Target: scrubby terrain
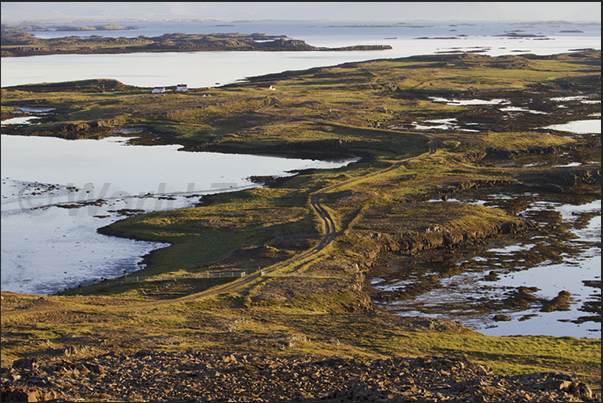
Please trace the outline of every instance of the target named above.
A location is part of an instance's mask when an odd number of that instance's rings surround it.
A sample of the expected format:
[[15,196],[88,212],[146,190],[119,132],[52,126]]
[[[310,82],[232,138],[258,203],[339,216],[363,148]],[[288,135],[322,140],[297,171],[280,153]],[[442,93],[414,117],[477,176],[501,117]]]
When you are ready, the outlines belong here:
[[[98,230],[104,234],[172,243],[146,257],[147,268],[138,275],[145,280],[112,279],[47,297],[2,292],[2,377],[3,399],[33,393],[42,398],[89,401],[128,399],[133,401],[210,400],[303,400],[322,399],[508,401],[600,401],[600,339],[538,336],[487,337],[455,322],[397,315],[382,307],[388,303],[403,301],[411,307],[418,296],[441,287],[441,281],[469,270],[496,279],[495,267],[521,270],[514,263],[493,255],[488,264],[466,262],[465,256],[488,245],[531,239],[538,245],[516,257],[528,266],[578,253],[584,246],[567,244],[572,229],[562,222],[558,212],[539,211],[517,214],[539,200],[581,204],[600,199],[600,133],[574,134],[546,127],[600,115],[600,51],[588,51],[552,56],[437,55],[358,63],[250,78],[250,82],[222,87],[158,94],[106,80],[2,88],[2,120],[24,114],[18,107],[37,106],[55,108],[37,124],[5,126],[4,134],[99,138],[120,133],[125,128],[137,130],[136,144],[183,144],[186,150],[273,154],[316,158],[359,157],[358,161],[340,169],[303,171],[290,178],[254,178],[265,187],[204,197],[202,206],[136,215]],[[547,301],[533,297],[530,287],[518,287],[501,298],[476,301],[474,308],[481,317],[495,317],[503,309],[520,312],[536,305],[546,312],[564,308],[570,300],[566,294]],[[600,321],[600,299],[585,307],[584,323]],[[371,285],[375,277],[386,283],[408,282],[404,290],[380,291]],[[446,100],[505,100],[468,106]],[[577,227],[586,225],[593,213],[583,213],[576,220]],[[233,278],[208,276],[235,271],[246,273]],[[274,85],[275,91],[258,90],[257,83]],[[584,279],[600,289],[600,279]],[[174,383],[166,388],[168,373]]]

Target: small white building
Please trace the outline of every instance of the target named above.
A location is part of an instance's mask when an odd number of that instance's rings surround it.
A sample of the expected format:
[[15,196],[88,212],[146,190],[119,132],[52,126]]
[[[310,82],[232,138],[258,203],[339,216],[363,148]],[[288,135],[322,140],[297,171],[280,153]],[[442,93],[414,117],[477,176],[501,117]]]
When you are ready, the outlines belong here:
[[257,89],[267,89],[274,90],[276,89],[273,85],[261,84],[256,86]]
[[165,91],[165,87],[154,87],[152,91],[152,93],[164,93]]
[[187,91],[187,84],[178,84],[176,90],[177,91]]

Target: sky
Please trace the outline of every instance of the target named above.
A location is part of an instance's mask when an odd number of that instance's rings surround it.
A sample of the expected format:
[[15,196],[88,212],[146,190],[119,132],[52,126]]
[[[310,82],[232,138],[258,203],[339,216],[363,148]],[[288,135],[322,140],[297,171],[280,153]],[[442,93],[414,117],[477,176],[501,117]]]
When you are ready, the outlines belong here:
[[60,23],[78,21],[96,21],[100,22],[158,20],[203,19],[230,20],[289,20],[398,22],[421,21],[547,21],[601,22],[601,2],[1,2],[1,23],[35,22],[42,23]]

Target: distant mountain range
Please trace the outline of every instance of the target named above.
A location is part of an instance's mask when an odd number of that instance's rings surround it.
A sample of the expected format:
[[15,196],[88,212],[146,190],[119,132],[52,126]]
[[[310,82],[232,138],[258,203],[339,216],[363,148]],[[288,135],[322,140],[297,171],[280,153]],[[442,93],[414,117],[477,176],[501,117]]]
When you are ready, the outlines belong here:
[[117,21],[170,20],[188,19],[231,20],[235,19],[258,20],[369,21],[396,22],[419,21],[540,21],[551,20],[600,22],[601,10],[601,2],[560,2],[544,3],[530,2],[518,3],[496,2],[237,2],[1,2],[1,19],[3,23],[34,22]]

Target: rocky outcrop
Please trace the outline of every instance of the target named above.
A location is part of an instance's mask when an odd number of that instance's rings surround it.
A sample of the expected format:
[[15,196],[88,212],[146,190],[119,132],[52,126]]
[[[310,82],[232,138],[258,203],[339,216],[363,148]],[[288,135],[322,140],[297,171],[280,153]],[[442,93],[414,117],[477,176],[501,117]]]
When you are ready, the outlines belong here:
[[[510,221],[494,225],[494,224],[488,228],[483,227],[472,230],[449,230],[436,226],[426,228],[424,232],[414,231],[405,231],[398,233],[366,232],[358,232],[357,235],[373,241],[375,255],[393,252],[397,254],[415,254],[421,251],[442,248],[451,248],[471,245],[475,243],[499,234],[512,234],[523,233],[537,228],[536,224],[526,221]],[[369,249],[365,247],[365,252]]]
[[2,389],[2,402],[33,402],[56,401],[58,396],[56,392],[52,391],[47,391],[35,388],[31,388],[23,387],[24,388],[6,389]]
[[601,175],[600,168],[585,169],[580,169],[552,171],[545,174],[545,178],[550,182],[563,187],[568,187],[585,184],[591,185],[600,184],[601,182]]
[[489,367],[458,358],[440,357],[394,357],[380,359],[298,356],[267,356],[241,353],[225,355],[216,355],[193,352],[165,352],[142,350],[132,355],[111,353],[74,361],[63,360],[41,364],[34,359],[23,359],[1,369],[3,402],[20,401],[231,401],[259,402],[278,401],[334,402],[339,401],[501,401],[600,401],[600,396],[593,396],[592,390],[575,375],[549,372],[510,376],[495,375]]

